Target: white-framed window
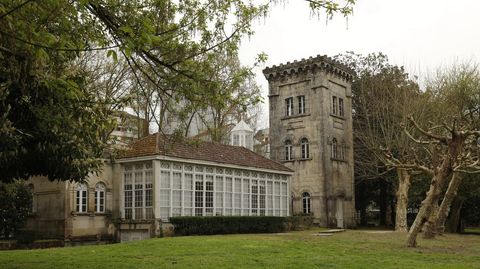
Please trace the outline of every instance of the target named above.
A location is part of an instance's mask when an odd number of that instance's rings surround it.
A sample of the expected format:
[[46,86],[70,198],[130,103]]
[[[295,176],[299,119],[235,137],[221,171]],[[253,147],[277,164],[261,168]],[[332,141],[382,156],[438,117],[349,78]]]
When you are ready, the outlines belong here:
[[233,145],[235,146],[239,146],[240,144],[240,139],[239,134],[234,134],[233,137]]
[[293,149],[291,140],[286,140],[285,143],[284,147],[285,155],[285,159],[286,161],[293,160]]
[[[287,195],[288,187],[287,177],[279,174],[267,173],[252,170],[188,164],[179,162],[168,162],[160,161],[160,175],[157,182],[159,193],[159,216],[154,216],[166,222],[170,217],[181,216],[217,216],[221,215],[230,216],[247,216],[251,215],[280,216],[287,216],[288,212],[290,199]],[[153,182],[153,173],[150,180],[149,169],[144,162],[144,167],[134,164],[124,165],[124,214],[126,219],[135,219],[144,218],[149,219],[149,212],[145,211],[154,199],[149,198],[150,182]],[[143,172],[145,191],[142,195],[136,193],[138,188],[136,180],[140,178],[140,172]],[[144,211],[139,213],[140,197],[143,199]],[[150,168],[152,163],[147,163]],[[275,185],[275,194],[273,189]]]
[[84,183],[78,183],[76,187],[76,212],[81,213],[85,213],[87,212],[88,204],[88,186]]
[[293,114],[294,108],[293,97],[290,97],[285,99],[286,111],[286,116],[292,116]]
[[134,165],[126,165],[124,168],[124,219],[154,219],[153,208],[153,169],[151,161],[146,163],[138,163]]
[[307,138],[302,138],[301,141],[301,157],[302,159],[306,159],[310,158],[309,151],[309,142]]
[[204,188],[203,175],[196,175],[195,178],[195,216],[203,216],[204,200]]
[[250,134],[246,134],[245,137],[245,147],[248,149],[252,150],[253,148],[253,136]]
[[333,137],[331,145],[331,150],[332,158],[334,159],[338,159],[337,145],[337,141],[335,137],[334,139]]
[[95,189],[95,212],[100,213],[104,213],[105,211],[105,206],[106,198],[105,200],[106,194],[106,188],[104,183],[100,182],[96,184]]
[[258,181],[256,180],[252,180],[251,191],[251,214],[255,216],[258,215]]
[[300,96],[296,97],[298,98],[298,113],[300,114],[304,114],[306,113],[306,109],[305,96]]
[[310,214],[311,212],[311,198],[309,193],[308,192],[304,192],[302,195],[302,205],[303,213],[306,214]]
[[332,114],[337,115],[338,111],[337,104],[337,98],[336,96],[332,96]]
[[265,181],[261,180],[263,181],[259,181],[259,212],[260,216],[265,216],[266,214],[266,196]]
[[339,116],[344,117],[344,100],[341,98],[339,98]]
[[205,215],[208,216],[213,216],[214,198],[214,177],[211,175],[206,175],[205,180]]

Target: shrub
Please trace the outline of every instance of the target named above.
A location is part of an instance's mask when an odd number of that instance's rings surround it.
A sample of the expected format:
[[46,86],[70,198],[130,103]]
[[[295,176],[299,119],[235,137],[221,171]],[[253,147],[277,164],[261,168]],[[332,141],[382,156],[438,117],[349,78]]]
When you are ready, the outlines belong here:
[[30,212],[32,200],[32,195],[31,191],[25,183],[21,181],[19,181],[12,183],[0,183],[0,237],[8,238],[12,236],[17,236],[18,231],[22,228]]
[[262,216],[214,216],[210,217],[174,217],[170,218],[170,222],[175,226],[175,235],[200,235],[223,234],[250,233],[273,233],[285,231],[287,227],[286,222],[286,218],[282,217]]

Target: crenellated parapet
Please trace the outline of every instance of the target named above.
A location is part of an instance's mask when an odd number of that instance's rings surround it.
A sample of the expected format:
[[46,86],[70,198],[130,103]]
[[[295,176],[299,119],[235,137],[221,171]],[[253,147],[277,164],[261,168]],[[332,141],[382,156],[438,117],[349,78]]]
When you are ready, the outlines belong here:
[[315,57],[310,57],[307,59],[302,58],[300,61],[288,62],[286,64],[274,65],[272,67],[268,67],[263,70],[263,74],[264,74],[267,80],[277,79],[281,77],[285,77],[313,72],[319,69],[337,76],[348,81],[352,81],[356,73],[353,70],[342,64],[325,55],[318,55]]

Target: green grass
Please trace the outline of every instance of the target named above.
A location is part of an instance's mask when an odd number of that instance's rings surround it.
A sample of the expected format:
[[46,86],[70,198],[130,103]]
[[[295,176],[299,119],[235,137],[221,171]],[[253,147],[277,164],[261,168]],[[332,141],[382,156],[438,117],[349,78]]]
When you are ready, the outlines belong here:
[[465,228],[464,231],[464,233],[473,234],[480,234],[480,228]]
[[372,231],[348,231],[328,237],[312,236],[318,229],[284,234],[260,234],[238,235],[199,236],[163,238],[109,245],[31,250],[0,251],[0,268],[113,268],[280,268],[430,268],[480,268],[480,237],[473,235],[445,235],[433,240],[419,240],[420,247],[413,249],[404,247],[406,234],[390,233],[372,233]]

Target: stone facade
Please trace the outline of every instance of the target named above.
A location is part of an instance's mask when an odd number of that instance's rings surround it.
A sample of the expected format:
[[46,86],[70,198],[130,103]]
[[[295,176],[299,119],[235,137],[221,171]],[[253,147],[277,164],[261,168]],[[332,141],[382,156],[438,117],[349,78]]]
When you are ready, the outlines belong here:
[[[38,238],[52,238],[61,239],[73,243],[79,241],[83,242],[88,241],[110,241],[113,239],[115,230],[112,218],[112,214],[114,206],[113,201],[113,166],[106,162],[102,170],[98,175],[92,174],[85,184],[86,188],[86,209],[82,212],[77,212],[76,204],[77,188],[79,184],[72,182],[62,182],[50,181],[44,177],[36,177],[32,178],[27,181],[32,191],[33,197],[32,213],[29,217],[26,224],[26,229],[37,231]],[[95,194],[98,184],[104,186],[104,205],[101,213],[96,207]]]
[[313,214],[316,223],[322,226],[339,227],[350,227],[355,226],[355,219],[353,167],[353,151],[351,83],[354,75],[352,71],[325,56],[318,56],[264,69],[263,73],[269,82],[269,98],[271,158],[276,161],[281,162],[294,171],[291,188],[293,214]]

